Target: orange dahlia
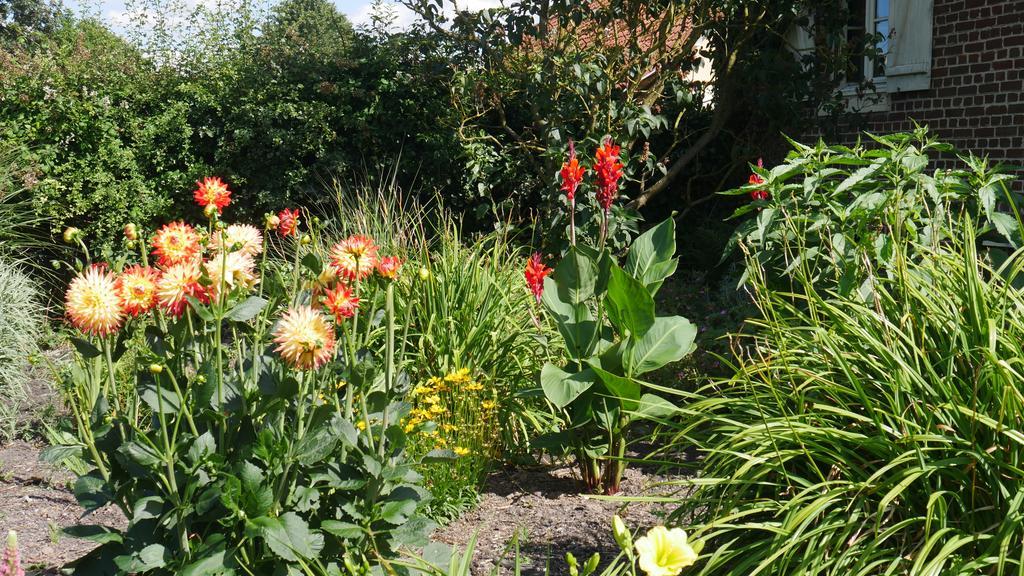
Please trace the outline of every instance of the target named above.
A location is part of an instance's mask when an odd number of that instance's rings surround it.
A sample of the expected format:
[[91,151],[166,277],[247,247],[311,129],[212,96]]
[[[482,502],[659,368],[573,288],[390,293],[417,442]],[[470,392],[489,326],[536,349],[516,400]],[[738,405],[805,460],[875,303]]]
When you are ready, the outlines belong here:
[[202,274],[199,259],[175,264],[165,269],[157,284],[157,301],[172,316],[181,316],[188,302],[189,295],[203,302],[207,301],[207,291],[200,281]]
[[300,212],[296,209],[286,209],[280,212],[277,216],[278,221],[277,230],[280,236],[285,237],[297,235],[297,230],[299,223],[299,218]]
[[377,265],[377,271],[381,276],[390,279],[396,279],[403,262],[398,256],[388,256],[380,259]]
[[226,184],[218,177],[207,177],[197,183],[198,188],[194,192],[194,197],[198,204],[206,208],[214,206],[219,214],[231,201],[231,193]]
[[67,314],[73,325],[83,332],[101,337],[117,331],[120,327],[123,317],[123,312],[118,296],[116,277],[107,270],[106,266],[101,264],[93,264],[80,273],[69,285],[66,295],[66,308]]
[[215,251],[225,250],[229,252],[239,252],[253,257],[259,255],[263,250],[263,235],[256,227],[246,224],[232,224],[220,231],[214,233],[210,242],[211,249]]
[[211,283],[209,290],[211,299],[219,301],[219,293],[222,283],[227,293],[238,288],[249,290],[258,282],[255,272],[255,262],[251,256],[242,252],[232,252],[227,254],[216,254],[206,261],[204,266]]
[[165,267],[195,259],[201,250],[199,236],[191,226],[185,223],[178,221],[163,226],[157,232],[152,240],[153,252],[159,265]]
[[160,274],[156,269],[136,265],[125,269],[118,278],[116,284],[121,306],[127,315],[136,317],[149,311],[156,305],[156,298],[157,284]]
[[280,354],[284,361],[293,367],[302,370],[317,369],[332,358],[335,348],[335,336],[324,315],[305,304],[288,310],[280,320],[274,333],[274,342],[279,345],[274,350]]
[[340,323],[345,319],[354,316],[358,309],[360,300],[348,286],[340,285],[333,290],[326,290],[323,302],[326,309],[335,317],[336,321]]
[[330,253],[333,267],[344,277],[350,280],[360,280],[372,274],[376,268],[378,249],[371,237],[360,235],[354,235],[335,244]]

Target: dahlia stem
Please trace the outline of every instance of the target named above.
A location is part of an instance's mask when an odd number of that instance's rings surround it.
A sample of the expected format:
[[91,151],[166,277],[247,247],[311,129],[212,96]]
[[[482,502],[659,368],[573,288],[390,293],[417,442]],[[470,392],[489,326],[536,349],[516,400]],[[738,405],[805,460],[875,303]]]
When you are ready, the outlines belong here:
[[103,350],[107,368],[107,378],[104,384],[102,393],[103,397],[107,398],[111,389],[116,390],[116,386],[114,368],[111,349],[110,338],[103,338]]
[[[384,385],[385,398],[390,400],[390,394],[392,389],[395,372],[395,329],[394,306],[394,296],[393,283],[388,282],[386,289],[385,305],[386,323],[385,377]],[[385,454],[385,435],[388,425],[388,412],[386,400],[382,415],[382,431],[379,448],[379,455],[383,458]]]

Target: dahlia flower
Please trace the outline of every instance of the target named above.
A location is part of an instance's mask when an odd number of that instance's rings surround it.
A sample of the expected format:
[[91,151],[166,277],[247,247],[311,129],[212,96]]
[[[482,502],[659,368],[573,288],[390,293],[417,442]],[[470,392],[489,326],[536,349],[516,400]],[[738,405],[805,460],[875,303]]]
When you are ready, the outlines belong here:
[[285,362],[293,367],[301,370],[316,369],[330,360],[335,351],[335,336],[324,315],[305,304],[288,310],[280,320],[274,333],[274,342],[278,344],[275,350]]
[[358,309],[360,299],[354,295],[353,291],[347,286],[340,285],[332,290],[326,290],[323,302],[325,307],[335,318],[339,323],[345,319],[354,316]]
[[116,285],[120,303],[125,313],[130,316],[136,317],[149,311],[156,305],[156,299],[157,283],[161,274],[156,269],[136,265],[125,269],[117,279]]
[[570,139],[569,146],[569,161],[563,164],[560,171],[560,175],[562,182],[561,190],[565,192],[568,200],[574,202],[575,193],[582,181],[586,171],[585,167],[581,166],[576,156],[574,144]]
[[687,535],[682,529],[674,528],[670,530],[662,526],[655,526],[644,536],[638,539],[634,545],[639,558],[639,567],[649,576],[677,576],[683,568],[693,565],[699,557],[687,541]]
[[353,235],[335,244],[330,253],[332,264],[340,275],[350,280],[360,280],[372,274],[377,264],[377,255],[378,249],[372,238],[362,235]]
[[258,282],[255,272],[255,263],[252,256],[239,251],[225,254],[216,254],[203,264],[212,284],[209,289],[210,297],[214,300],[219,301],[221,284],[229,293],[237,288],[250,289]]
[[208,299],[207,289],[200,282],[202,272],[199,259],[175,264],[165,269],[157,284],[157,298],[160,305],[171,315],[177,317],[183,313],[188,301],[189,295],[205,303]]
[[92,264],[70,282],[66,295],[66,312],[74,327],[86,333],[99,336],[104,336],[116,331],[120,328],[123,317],[123,312],[118,294],[116,277],[107,270],[106,266],[101,264]]
[[194,191],[194,197],[197,203],[205,208],[214,206],[218,214],[222,213],[223,208],[230,204],[231,198],[231,193],[226,184],[218,177],[207,177],[197,183],[198,188]]
[[179,221],[162,226],[157,232],[152,240],[153,252],[159,265],[165,267],[195,259],[201,250],[198,233],[189,225]]
[[389,279],[393,279],[397,278],[400,269],[402,265],[402,259],[396,256],[388,256],[380,259],[377,264],[377,271],[381,276]]
[[296,209],[288,209],[286,208],[277,215],[278,223],[277,229],[279,236],[284,237],[293,236],[297,235],[297,230],[299,223],[299,218],[300,212]]
[[618,190],[618,182],[622,175],[623,166],[620,162],[620,146],[614,145],[609,137],[596,152],[594,167],[597,181],[597,188],[596,197],[601,208],[607,212],[614,201]]
[[524,275],[526,279],[527,285],[539,304],[544,288],[544,278],[554,270],[542,263],[540,252],[533,254],[525,269]]
[[[768,190],[762,188],[753,190],[750,192],[752,200],[767,200],[769,196]],[[765,180],[757,173],[752,173],[749,177],[748,184],[753,185],[759,185],[764,184]],[[757,164],[759,168],[763,168],[763,159],[759,158]]]
[[210,246],[213,251],[217,252],[222,251],[237,252],[254,257],[260,254],[263,250],[263,235],[256,227],[246,224],[232,224],[221,230],[216,232],[211,239]]

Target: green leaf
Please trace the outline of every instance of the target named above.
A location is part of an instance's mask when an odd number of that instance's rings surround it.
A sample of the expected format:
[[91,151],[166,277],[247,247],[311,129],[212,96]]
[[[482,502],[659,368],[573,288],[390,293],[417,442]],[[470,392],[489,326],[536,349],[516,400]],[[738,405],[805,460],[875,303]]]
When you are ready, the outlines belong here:
[[630,339],[626,344],[623,357],[627,375],[637,376],[661,367],[670,362],[677,361],[692,351],[697,330],[687,319],[677,316],[657,318],[651,328],[638,339]]
[[540,379],[546,398],[560,410],[565,407],[594,385],[595,381],[595,374],[589,367],[577,373],[569,373],[548,362],[542,369]]
[[650,328],[655,319],[654,302],[651,295],[642,283],[625,272],[619,266],[612,264],[606,302],[609,317],[620,333],[624,335],[632,334],[637,335],[642,334]]
[[672,417],[676,413],[678,409],[673,403],[666,399],[656,395],[647,393],[640,398],[638,409],[635,410],[635,416],[640,418],[653,419],[664,419]]
[[216,442],[211,431],[206,431],[193,441],[187,453],[187,457],[189,462],[194,465],[198,465],[203,460],[216,452]]
[[1000,212],[995,212],[989,217],[992,223],[1000,235],[1016,248],[1020,243],[1020,231],[1018,221],[1012,216],[1008,214]]
[[139,396],[146,405],[152,410],[154,414],[177,414],[180,408],[179,399],[175,391],[157,385],[157,383],[147,377],[142,379],[142,383],[138,387]]
[[852,189],[859,184],[872,176],[881,169],[885,162],[885,159],[878,159],[867,166],[860,168],[838,185],[834,191],[834,195],[842,194]]
[[69,339],[81,356],[86,359],[94,358],[100,356],[101,352],[98,348],[88,341],[77,337],[69,337]]
[[165,566],[170,555],[164,546],[160,544],[152,544],[147,546],[135,554],[119,556],[114,560],[116,565],[125,573],[140,573],[160,568]]
[[98,509],[112,500],[112,495],[105,481],[94,472],[78,478],[75,483],[73,491],[76,498],[80,505],[87,511]]
[[622,408],[626,410],[634,410],[639,406],[638,401],[641,395],[641,387],[639,382],[630,378],[614,374],[601,368],[596,362],[591,362],[590,367],[609,391],[611,395],[620,400],[622,404]]
[[589,356],[596,341],[598,327],[591,311],[585,302],[574,304],[568,303],[559,297],[555,281],[550,278],[545,278],[545,289],[542,297],[542,301],[549,312],[554,317],[557,327],[565,342],[569,355],[574,358],[583,358]]
[[571,305],[577,305],[585,301],[594,295],[597,277],[597,267],[594,261],[575,248],[571,248],[555,268],[552,277],[557,287],[559,299]]
[[674,273],[678,261],[673,258],[676,249],[675,226],[674,219],[670,217],[639,236],[634,241],[627,256],[625,270],[633,277],[642,282],[653,296],[660,287],[664,279]]
[[323,265],[319,257],[314,253],[311,252],[302,257],[301,264],[308,269],[315,275],[319,275],[323,269]]
[[416,500],[405,500],[385,502],[381,509],[381,518],[386,521],[394,525],[401,525],[415,512],[417,505]]
[[64,529],[63,533],[73,538],[90,541],[96,543],[102,544],[110,542],[122,542],[123,538],[120,532],[110,527],[99,525],[74,525]]
[[196,298],[192,296],[187,296],[187,300],[190,304],[192,308],[203,321],[207,322],[211,322],[215,320],[214,316],[210,309]]
[[343,539],[358,539],[362,537],[364,533],[363,528],[358,525],[346,522],[331,520],[326,520],[321,523],[320,529]]
[[310,531],[307,522],[292,512],[288,512],[277,518],[263,516],[252,520],[252,524],[257,528],[260,535],[275,554],[283,559],[294,562],[300,559],[312,559],[317,557],[324,544],[323,534]]
[[323,425],[311,434],[309,434],[300,441],[296,447],[296,457],[300,463],[308,466],[316,464],[323,461],[332,454],[337,443],[337,437],[331,427],[327,425]]
[[268,302],[266,299],[254,295],[249,297],[244,301],[233,308],[224,315],[227,320],[238,322],[246,322],[254,318],[267,306]]
[[117,454],[125,460],[142,468],[143,474],[158,467],[163,461],[163,457],[152,448],[139,442],[131,441],[122,444],[117,450]]

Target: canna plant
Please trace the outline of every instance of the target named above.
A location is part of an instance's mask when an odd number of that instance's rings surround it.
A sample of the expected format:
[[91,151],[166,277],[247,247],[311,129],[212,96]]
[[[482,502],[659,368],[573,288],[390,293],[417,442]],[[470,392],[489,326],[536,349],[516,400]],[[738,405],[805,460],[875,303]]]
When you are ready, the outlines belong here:
[[[623,266],[606,245],[606,233],[622,170],[618,148],[607,139],[598,150],[594,165],[596,199],[604,211],[597,245],[586,245],[570,237],[570,247],[553,270],[543,264],[538,253],[528,263],[525,274],[529,287],[563,336],[565,364],[546,363],[540,373],[540,384],[546,399],[564,416],[564,429],[544,437],[544,444],[575,456],[583,482],[589,490],[617,493],[624,468],[628,427],[638,418],[659,416],[672,406],[667,400],[647,391],[642,376],[690,353],[694,346],[696,327],[683,317],[657,317],[653,298],[664,280],[676,270],[674,221],[670,218],[639,236],[628,249]],[[582,179],[583,171],[573,166],[571,158],[561,177]],[[580,185],[578,181],[562,187],[574,193]]]
[[[67,289],[68,319],[82,334],[74,340],[79,359],[65,383],[78,442],[50,449],[51,456],[77,456],[92,468],[75,482],[74,493],[88,512],[109,503],[121,509],[129,521],[125,530],[85,524],[68,529],[70,534],[101,545],[68,568],[74,574],[170,574],[192,576],[220,574],[363,575],[395,555],[402,546],[422,546],[432,524],[420,513],[428,497],[405,451],[406,438],[401,422],[410,409],[403,397],[402,337],[395,320],[395,284],[402,262],[381,255],[371,238],[355,235],[334,244],[328,255],[312,250],[319,223],[290,208],[267,218],[266,234],[247,224],[223,225],[219,215],[230,203],[230,192],[220,179],[205,179],[195,194],[210,222],[204,231],[181,221],[162,227],[151,239],[156,267],[150,267],[147,246],[141,245],[138,265],[88,264]],[[129,343],[139,332],[146,345],[135,352],[131,367],[117,366]],[[135,227],[125,230],[130,242],[140,239]]]

